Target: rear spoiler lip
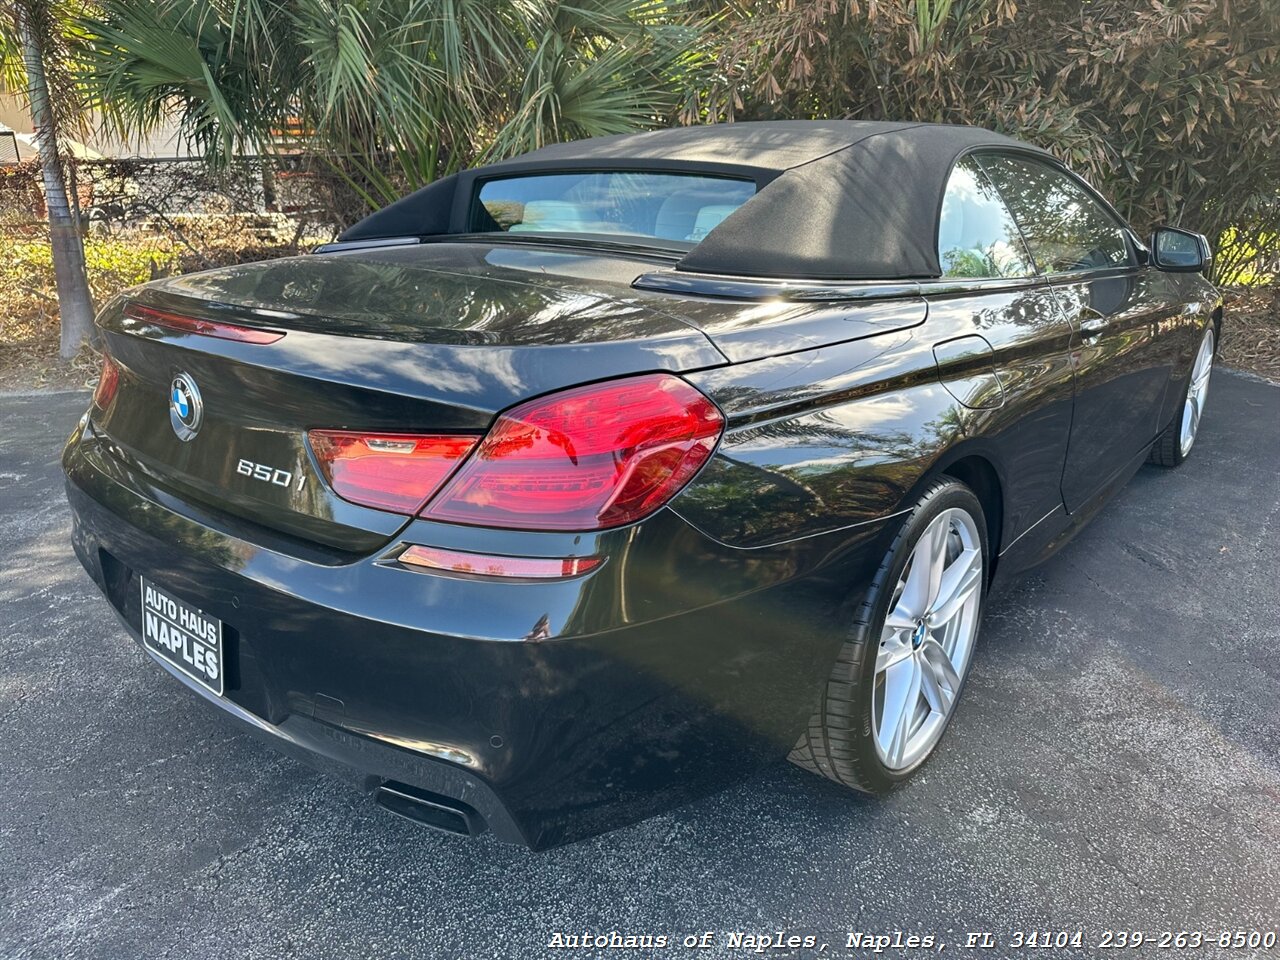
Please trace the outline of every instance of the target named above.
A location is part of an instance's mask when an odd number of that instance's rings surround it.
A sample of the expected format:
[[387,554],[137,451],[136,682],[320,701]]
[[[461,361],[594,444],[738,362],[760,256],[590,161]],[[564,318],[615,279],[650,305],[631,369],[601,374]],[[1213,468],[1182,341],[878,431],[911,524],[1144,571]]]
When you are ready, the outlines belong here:
[[134,300],[125,301],[122,312],[124,320],[160,327],[167,330],[183,334],[190,334],[259,345],[265,345],[277,342],[287,334],[283,331],[249,326],[187,315],[147,305]]

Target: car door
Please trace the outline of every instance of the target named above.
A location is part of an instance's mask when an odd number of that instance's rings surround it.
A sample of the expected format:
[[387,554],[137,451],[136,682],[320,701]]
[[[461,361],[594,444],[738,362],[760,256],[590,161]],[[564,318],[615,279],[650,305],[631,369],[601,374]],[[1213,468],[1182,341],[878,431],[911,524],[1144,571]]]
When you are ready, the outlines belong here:
[[1072,415],[1074,330],[1059,308],[1053,288],[1036,270],[1015,221],[974,157],[962,157],[951,172],[940,210],[937,239],[942,278],[921,284],[929,304],[928,327],[939,374],[946,389],[962,404],[965,432],[984,438],[997,451],[1004,480],[1003,550],[1055,512],[1063,512],[1060,486]]
[[1160,412],[1173,365],[1176,345],[1162,339],[1162,329],[1179,311],[1165,276],[1140,263],[1130,231],[1111,209],[1076,177],[1053,162],[1022,154],[996,153],[981,156],[982,167],[1000,191],[1020,227],[1038,269],[1047,276],[1063,314],[1075,328],[1080,342],[1073,356],[1075,393],[1072,423],[1062,479],[1062,496],[1068,511],[1076,511],[1107,486],[1139,456],[1161,428]]

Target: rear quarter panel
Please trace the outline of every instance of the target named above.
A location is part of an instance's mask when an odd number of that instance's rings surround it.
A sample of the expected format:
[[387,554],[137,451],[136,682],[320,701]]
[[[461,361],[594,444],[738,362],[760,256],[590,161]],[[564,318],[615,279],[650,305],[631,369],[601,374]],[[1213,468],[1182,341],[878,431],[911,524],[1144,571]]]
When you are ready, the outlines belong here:
[[[841,529],[906,511],[923,483],[963,457],[982,457],[998,477],[1001,490],[999,545],[1007,545],[1059,505],[1062,461],[1071,414],[1073,329],[1053,304],[1051,292],[1041,282],[1016,288],[930,297],[926,322],[915,327],[689,375],[692,381],[720,404],[730,426],[713,462],[672,505],[686,520],[722,542],[750,549]],[[987,352],[935,350],[935,346],[966,337],[982,337],[992,348]]]
[[710,536],[738,547],[760,547],[843,528],[893,514],[941,450],[963,436],[954,401],[936,377],[930,344],[910,332],[900,332],[695,374],[689,378],[720,405],[729,419],[729,428],[713,461],[672,506],[678,513]]

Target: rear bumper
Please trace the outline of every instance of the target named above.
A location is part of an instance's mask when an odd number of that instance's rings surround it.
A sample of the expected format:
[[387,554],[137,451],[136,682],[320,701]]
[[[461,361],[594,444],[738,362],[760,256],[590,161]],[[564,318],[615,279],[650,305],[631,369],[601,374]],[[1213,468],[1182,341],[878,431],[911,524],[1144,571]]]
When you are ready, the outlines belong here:
[[290,714],[274,725],[226,697],[219,697],[196,683],[142,645],[138,630],[117,610],[121,623],[158,666],[198,697],[214,713],[240,729],[252,733],[276,749],[316,769],[352,783],[368,793],[384,783],[406,783],[426,792],[461,803],[478,813],[485,828],[506,842],[533,846],[500,799],[484,780],[455,765],[392,746],[300,713]]
[[[392,780],[467,804],[502,839],[542,849],[612,829],[719,789],[765,762],[784,755],[802,730],[843,635],[853,586],[868,577],[882,553],[881,523],[764,550],[740,550],[714,542],[667,510],[633,528],[603,534],[591,548],[608,562],[583,578],[537,583],[468,579],[405,571],[374,556],[334,560],[252,536],[119,470],[88,426],[80,427],[64,454],[76,554],[136,640],[140,629],[139,575],[153,580],[225,622],[226,692],[219,698],[163,665],[198,696],[285,750],[324,768],[355,775],[367,789]],[[459,548],[459,538],[503,535],[414,522],[387,546],[410,541]]]

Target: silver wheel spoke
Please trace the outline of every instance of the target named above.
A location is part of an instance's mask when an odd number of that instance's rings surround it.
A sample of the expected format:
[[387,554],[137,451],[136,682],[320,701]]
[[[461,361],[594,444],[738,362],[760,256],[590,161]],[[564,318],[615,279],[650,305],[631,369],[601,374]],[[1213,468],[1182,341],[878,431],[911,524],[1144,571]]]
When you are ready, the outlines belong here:
[[949,713],[960,688],[960,678],[946,652],[937,641],[930,639],[921,647],[922,683],[922,691],[932,710],[944,716]]
[[910,657],[913,653],[913,648],[909,638],[900,634],[893,638],[883,640],[877,656],[876,674],[882,673],[902,660]]
[[939,593],[929,613],[932,625],[936,628],[949,622],[972,596],[980,584],[982,575],[982,559],[980,549],[964,549],[942,574]]
[[882,719],[878,733],[880,744],[890,766],[901,766],[910,737],[912,723],[921,694],[922,672],[917,656],[908,656],[884,672],[884,698]]
[[918,541],[913,551],[910,567],[899,604],[907,612],[919,617],[924,615],[937,595],[945,561],[946,538],[949,528],[945,512],[933,521]]
[[1213,340],[1212,333],[1207,331],[1196,360],[1193,378],[1198,388],[1207,381],[1212,368]]
[[1185,456],[1190,450],[1195,440],[1207,395],[1214,352],[1214,333],[1212,327],[1206,331],[1195,359],[1189,381],[1182,419],[1179,441],[1182,455]]
[[890,770],[909,770],[929,754],[944,731],[969,663],[978,627],[979,607],[975,601],[983,586],[984,557],[976,519],[960,506],[942,510],[921,532],[898,580],[880,634],[875,671],[872,728],[874,747],[880,759]]
[[910,613],[900,599],[891,611],[886,615],[885,624],[886,628],[896,630],[912,630],[916,626],[917,618]]

